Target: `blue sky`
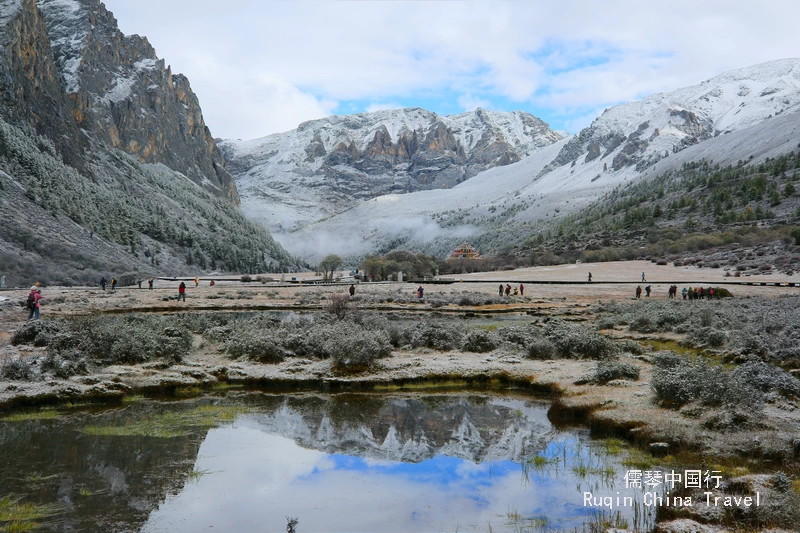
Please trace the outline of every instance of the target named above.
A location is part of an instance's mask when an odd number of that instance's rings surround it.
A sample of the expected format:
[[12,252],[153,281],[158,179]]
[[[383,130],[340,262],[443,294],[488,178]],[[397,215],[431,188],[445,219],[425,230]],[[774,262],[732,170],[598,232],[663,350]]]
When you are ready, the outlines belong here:
[[625,1],[447,1],[435,2],[353,1],[169,0],[105,0],[107,7],[117,16],[122,32],[144,34],[175,72],[186,73],[198,95],[208,124],[216,137],[252,138],[294,128],[301,122],[329,115],[398,107],[422,107],[445,115],[480,108],[527,111],[547,121],[553,128],[575,133],[611,105],[695,84],[730,69],[798,55],[800,36],[793,25],[800,15],[800,3],[790,0],[759,3],[732,0],[674,1],[669,4]]

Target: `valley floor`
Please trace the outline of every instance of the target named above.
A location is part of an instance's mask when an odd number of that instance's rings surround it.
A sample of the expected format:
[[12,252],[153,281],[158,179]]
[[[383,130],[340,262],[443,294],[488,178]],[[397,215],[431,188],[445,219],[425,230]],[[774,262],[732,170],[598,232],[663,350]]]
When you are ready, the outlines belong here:
[[[615,339],[627,338],[642,343],[646,355],[629,359],[641,371],[638,381],[616,380],[604,386],[580,382],[595,367],[596,361],[576,359],[537,360],[498,349],[484,354],[408,347],[395,350],[362,373],[337,372],[330,359],[291,357],[271,365],[229,358],[215,345],[196,335],[193,351],[180,363],[170,366],[161,362],[106,367],[94,374],[32,382],[0,381],[0,408],[55,402],[117,399],[135,392],[187,394],[224,383],[258,387],[326,390],[413,390],[442,387],[515,387],[558,398],[550,414],[554,420],[587,423],[597,435],[625,437],[643,448],[684,464],[694,461],[712,464],[755,485],[764,480],[748,473],[800,472],[800,407],[795,400],[781,398],[766,404],[759,426],[710,430],[703,416],[665,408],[656,403],[650,381],[655,367],[648,361],[647,350],[679,348],[685,336],[674,332],[641,334],[619,324],[602,332]],[[363,312],[372,310],[418,317],[435,313],[441,317],[487,313],[516,315],[527,321],[549,317],[588,323],[596,321],[597,303],[629,302],[637,285],[653,285],[652,296],[635,303],[644,307],[666,299],[668,285],[713,287],[724,281],[747,281],[758,285],[725,285],[735,296],[772,298],[800,295],[800,288],[773,284],[793,281],[778,274],[744,278],[724,277],[724,270],[664,266],[642,261],[634,262],[568,265],[462,275],[451,285],[426,285],[425,299],[418,301],[415,283],[357,283],[354,305]],[[324,310],[332,294],[345,292],[350,285],[316,286],[307,284],[287,286],[220,280],[213,288],[204,276],[198,288],[187,282],[187,302],[176,302],[178,281],[157,280],[155,289],[120,288],[113,294],[94,288],[43,288],[42,319],[97,313],[216,311],[254,312]],[[25,322],[26,311],[0,301],[0,361],[44,353],[47,348],[10,344],[11,333]],[[723,531],[715,526],[700,525],[714,522],[714,516],[702,514],[679,516],[673,527],[662,523],[662,531]],[[526,283],[525,296],[498,297],[498,283],[516,285]],[[594,283],[573,285],[537,284],[532,281],[585,281],[591,271]],[[23,300],[28,290],[10,290],[0,294],[15,303]],[[286,276],[309,280],[313,273]],[[703,350],[688,350],[703,357]],[[675,303],[691,307],[693,301]],[[643,270],[648,282],[640,283]]]

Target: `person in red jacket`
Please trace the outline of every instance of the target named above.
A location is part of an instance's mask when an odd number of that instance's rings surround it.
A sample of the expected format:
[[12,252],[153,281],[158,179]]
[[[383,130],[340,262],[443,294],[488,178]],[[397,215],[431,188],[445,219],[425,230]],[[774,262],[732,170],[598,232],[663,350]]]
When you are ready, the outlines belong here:
[[29,310],[29,314],[28,321],[35,317],[35,321],[40,319],[40,302],[42,298],[41,291],[37,286],[32,286],[26,302],[26,306]]
[[179,293],[178,300],[179,302],[182,298],[185,303],[186,300],[185,294],[186,288],[186,284],[182,281],[179,286]]

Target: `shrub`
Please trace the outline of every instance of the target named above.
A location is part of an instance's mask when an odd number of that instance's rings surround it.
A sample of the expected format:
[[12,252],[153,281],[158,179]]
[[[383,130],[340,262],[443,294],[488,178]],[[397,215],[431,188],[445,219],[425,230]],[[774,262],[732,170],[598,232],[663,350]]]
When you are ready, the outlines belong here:
[[325,349],[333,360],[335,367],[341,370],[353,370],[371,366],[375,359],[389,355],[392,348],[388,335],[384,332],[364,330],[353,327],[338,329],[339,334],[332,335],[325,343]]
[[323,307],[327,312],[335,316],[340,320],[344,319],[349,310],[349,303],[350,299],[349,294],[343,293],[330,295],[323,306]]
[[636,365],[610,360],[598,362],[592,373],[585,377],[585,381],[599,384],[603,384],[616,379],[626,379],[639,380],[640,370]]
[[244,358],[264,363],[275,363],[283,361],[285,357],[285,351],[282,345],[267,332],[253,330],[249,328],[238,332],[229,338],[225,344],[225,350],[228,355],[235,359]]
[[656,398],[668,405],[678,407],[695,400],[700,400],[704,405],[717,406],[723,405],[735,409],[744,408],[758,410],[762,406],[763,396],[750,380],[747,375],[739,372],[710,367],[703,358],[693,362],[676,354],[658,356],[653,361],[656,366],[652,375],[651,385],[656,394]]
[[464,335],[463,329],[461,325],[448,322],[440,322],[427,322],[414,332],[412,339],[412,345],[415,347],[423,346],[443,351],[448,351],[461,346]]
[[491,351],[497,348],[499,344],[499,340],[496,334],[482,329],[477,328],[475,329],[471,329],[466,335],[464,341],[463,349],[468,352],[483,353]]
[[596,331],[585,326],[571,323],[561,320],[550,320],[545,325],[544,329],[546,337],[551,340],[562,357],[569,357],[602,359],[618,353],[618,348],[613,341]]
[[0,376],[4,379],[16,381],[30,381],[34,379],[34,374],[28,361],[21,359],[5,359],[0,367]]
[[535,337],[529,341],[527,348],[529,357],[533,359],[550,359],[554,357],[558,350],[557,346],[555,344],[545,337]]
[[630,323],[629,328],[630,330],[642,333],[650,333],[656,331],[656,328],[650,318],[646,316],[641,316],[636,318]]

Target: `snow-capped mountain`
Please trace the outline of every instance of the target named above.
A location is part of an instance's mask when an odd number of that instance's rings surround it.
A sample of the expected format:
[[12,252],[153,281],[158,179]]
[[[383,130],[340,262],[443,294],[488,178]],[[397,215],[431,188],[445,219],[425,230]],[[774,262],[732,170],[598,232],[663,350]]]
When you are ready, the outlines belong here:
[[800,59],[783,59],[728,72],[696,85],[672,92],[652,95],[642,100],[609,108],[588,127],[572,138],[545,172],[566,164],[586,164],[601,160],[605,171],[618,171],[626,167],[635,166],[637,170],[643,170],[670,154],[718,135],[722,135],[749,127],[773,117],[800,110]]
[[373,417],[366,422],[358,410],[325,398],[307,398],[301,402],[289,398],[266,413],[253,415],[254,428],[292,439],[305,448],[382,460],[418,462],[440,455],[456,457],[477,463],[494,460],[519,460],[532,455],[544,448],[553,435],[553,429],[546,417],[546,411],[536,404],[516,399],[483,399],[479,402],[457,397],[438,397],[436,404],[417,398],[391,397],[371,402]]
[[686,162],[703,158],[724,164],[779,155],[797,147],[800,136],[800,59],[783,59],[728,72],[694,86],[609,108],[580,133],[534,152],[517,163],[487,170],[450,189],[385,195],[362,202],[339,215],[306,226],[292,234],[275,236],[292,251],[310,258],[336,251],[349,256],[401,247],[442,255],[466,237],[479,241],[486,232],[501,233],[512,222],[531,232],[536,224],[578,210],[617,185],[670,170]]
[[244,213],[275,231],[294,229],[324,217],[336,214],[364,200],[385,194],[452,187],[489,168],[515,163],[539,149],[560,140],[564,135],[553,131],[542,121],[524,112],[503,113],[483,110],[443,117],[422,109],[414,108],[332,117],[303,123],[295,130],[251,141],[225,141],[221,145],[232,172],[236,175]]

